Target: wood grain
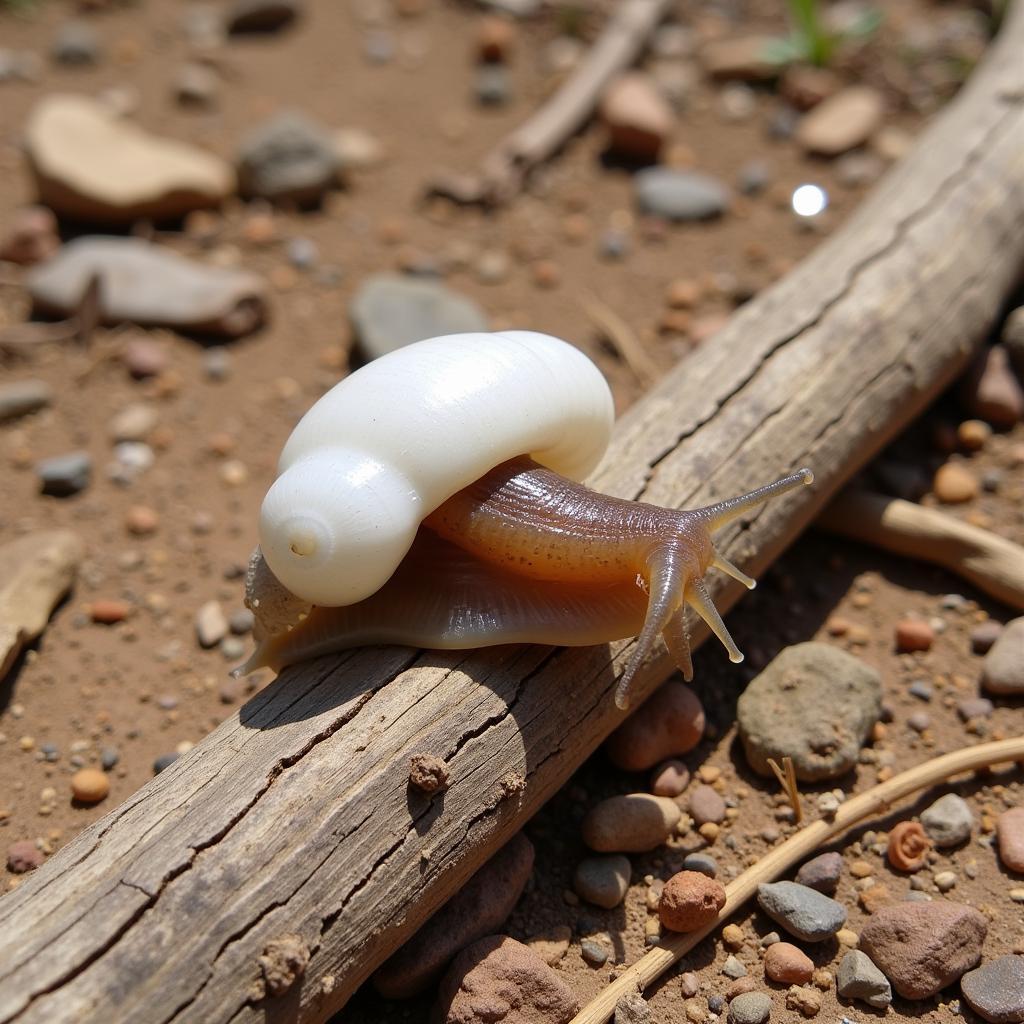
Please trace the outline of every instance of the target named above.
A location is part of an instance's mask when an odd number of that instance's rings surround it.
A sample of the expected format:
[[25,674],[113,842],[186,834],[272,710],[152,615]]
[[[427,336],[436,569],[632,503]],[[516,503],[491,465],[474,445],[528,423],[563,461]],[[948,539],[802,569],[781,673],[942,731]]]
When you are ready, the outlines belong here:
[[[538,808],[621,720],[610,695],[631,645],[578,650],[520,648],[452,655],[374,648],[288,670],[183,758],[78,837],[0,902],[0,1021],[322,1021],[339,1008],[368,974]],[[817,483],[762,509],[732,531],[725,552],[748,571],[760,572],[804,527],[840,485],[954,378],[991,326],[1024,261],[1024,5],[1017,3],[981,70],[844,228],[785,279],[739,311],[727,328],[672,373],[624,418],[594,485],[614,493],[677,506],[703,504],[749,488],[801,464],[813,467]],[[311,956],[304,975],[281,995],[266,998],[261,956],[270,944],[288,934],[300,934]],[[431,799],[410,791],[406,778],[411,754],[440,754],[450,766],[451,789]],[[668,672],[668,660],[655,660],[637,681],[638,696],[649,692]],[[738,593],[715,579],[716,598],[726,608]]]

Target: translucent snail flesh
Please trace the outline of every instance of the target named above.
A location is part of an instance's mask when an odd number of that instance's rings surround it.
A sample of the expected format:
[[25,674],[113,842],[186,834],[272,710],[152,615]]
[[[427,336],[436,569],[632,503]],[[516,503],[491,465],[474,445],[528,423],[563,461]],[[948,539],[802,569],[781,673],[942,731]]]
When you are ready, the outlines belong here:
[[639,636],[616,692],[616,703],[625,708],[631,677],[661,635],[687,680],[693,677],[684,606],[700,613],[736,662],[743,659],[706,591],[702,576],[713,566],[752,588],[752,580],[716,552],[710,533],[767,499],[813,480],[807,468],[745,495],[695,511],[668,509],[600,494],[578,483],[600,462],[610,438],[614,410],[608,385],[595,366],[572,345],[531,331],[439,337],[398,350],[358,370],[322,397],[300,421],[283,449],[277,479],[266,496],[260,515],[260,542],[246,596],[257,617],[258,650],[239,672],[267,664],[275,668],[347,647],[387,642],[437,648],[465,648],[519,642],[577,646]]

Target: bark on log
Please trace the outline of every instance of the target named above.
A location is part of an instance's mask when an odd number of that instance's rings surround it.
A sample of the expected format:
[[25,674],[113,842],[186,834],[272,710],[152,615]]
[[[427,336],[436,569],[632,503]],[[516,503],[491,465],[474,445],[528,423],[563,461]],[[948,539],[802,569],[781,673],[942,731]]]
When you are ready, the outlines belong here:
[[[322,1020],[341,1007],[360,982],[542,804],[621,719],[611,697],[628,645],[564,651],[530,647],[450,655],[393,649],[362,650],[288,671],[179,761],[63,849],[0,903],[0,1021]],[[603,490],[666,504],[689,505],[720,499],[801,464],[813,466],[817,484],[764,507],[731,536],[726,555],[755,574],[795,537],[836,489],[953,378],[990,327],[1024,260],[1024,7],[1018,2],[985,66],[846,226],[784,280],[741,310],[723,332],[677,369],[621,421],[611,455],[593,482]],[[430,799],[408,787],[409,757],[416,753],[437,753],[448,763],[452,785]],[[664,677],[669,662],[660,660],[636,683],[639,698]],[[301,963],[303,945],[310,955],[304,974],[289,985],[288,963]],[[717,580],[718,599],[725,607],[738,595]]]

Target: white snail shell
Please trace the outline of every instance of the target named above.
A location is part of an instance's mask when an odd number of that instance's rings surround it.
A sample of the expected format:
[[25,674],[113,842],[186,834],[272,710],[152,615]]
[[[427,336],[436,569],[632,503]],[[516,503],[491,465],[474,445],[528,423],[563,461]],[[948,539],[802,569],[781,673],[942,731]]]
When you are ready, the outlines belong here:
[[299,422],[282,451],[277,476],[262,505],[259,527],[260,545],[269,568],[293,595],[319,606],[339,606],[357,603],[382,588],[408,552],[421,521],[451,496],[503,462],[524,455],[572,480],[581,480],[595,468],[609,444],[614,415],[611,391],[597,367],[576,348],[552,336],[526,331],[453,335],[431,339],[397,350],[359,369],[326,393]]

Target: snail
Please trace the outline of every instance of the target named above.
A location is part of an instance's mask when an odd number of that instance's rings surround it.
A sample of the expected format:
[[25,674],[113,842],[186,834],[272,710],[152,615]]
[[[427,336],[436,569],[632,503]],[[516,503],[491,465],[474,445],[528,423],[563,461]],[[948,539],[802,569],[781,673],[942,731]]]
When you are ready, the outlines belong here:
[[702,582],[709,567],[720,570],[752,589],[754,582],[715,549],[711,533],[768,499],[813,481],[806,468],[747,494],[695,510],[676,510],[599,494],[579,482],[596,468],[610,440],[614,409],[609,387],[595,364],[570,344],[537,332],[449,335],[406,346],[360,368],[327,392],[299,422],[281,452],[278,475],[261,505],[258,546],[247,581],[247,603],[256,616],[257,650],[237,674],[265,665],[277,668],[343,648],[379,643],[458,649],[512,643],[580,646],[637,636],[638,641],[615,693],[618,706],[627,707],[630,681],[661,635],[687,681],[693,676],[684,610],[687,604],[705,620],[735,663],[743,659]]

